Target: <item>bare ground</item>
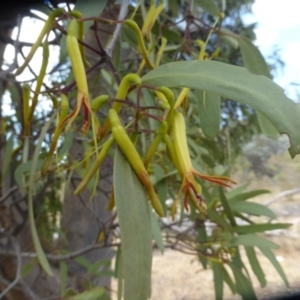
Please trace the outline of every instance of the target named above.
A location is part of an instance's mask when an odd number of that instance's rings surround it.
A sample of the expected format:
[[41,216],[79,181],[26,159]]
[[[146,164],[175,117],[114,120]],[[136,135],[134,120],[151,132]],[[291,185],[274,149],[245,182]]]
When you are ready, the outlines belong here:
[[[278,215],[277,222],[285,222],[294,224],[288,230],[278,231],[267,237],[281,246],[273,251],[284,270],[291,286],[287,288],[273,266],[258,250],[257,252],[258,258],[266,276],[267,283],[267,287],[261,288],[258,281],[252,272],[245,254],[242,251],[242,258],[250,272],[251,279],[257,295],[258,299],[264,300],[272,298],[276,296],[292,294],[294,292],[300,293],[300,194],[286,197],[275,203],[270,206]],[[154,252],[152,271],[152,293],[151,300],[210,300],[214,299],[213,275],[211,270],[204,270],[195,257],[180,253],[173,250],[166,250],[163,255],[159,252]],[[276,168],[282,170],[274,178],[257,178],[252,174],[242,171],[237,172],[236,179],[241,183],[250,180],[251,183],[248,190],[265,188],[271,190],[273,193],[260,196],[252,200],[261,203],[265,203],[283,191],[299,187],[300,177],[300,158],[296,158],[296,163],[288,159],[278,163],[278,158],[274,157],[272,162]],[[226,285],[224,287],[224,300],[235,300],[242,298],[237,295],[233,295]],[[116,291],[116,282],[114,281],[111,288]],[[112,298],[116,300],[116,292]]]

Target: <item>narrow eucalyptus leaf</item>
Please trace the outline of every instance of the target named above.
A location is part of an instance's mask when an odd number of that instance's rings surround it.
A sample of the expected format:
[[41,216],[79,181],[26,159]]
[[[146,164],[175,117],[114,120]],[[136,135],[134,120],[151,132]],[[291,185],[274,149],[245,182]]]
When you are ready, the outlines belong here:
[[279,246],[273,242],[266,239],[260,236],[258,236],[254,234],[244,234],[234,238],[233,239],[228,245],[229,247],[240,246],[240,245],[245,246],[254,246],[258,247],[275,248],[273,249],[279,248]]
[[98,299],[105,293],[105,289],[102,287],[97,287],[90,290],[87,290],[83,292],[72,297],[68,297],[68,300],[93,300]]
[[116,274],[118,281],[117,299],[120,300],[122,300],[123,295],[124,279],[123,259],[122,256],[122,248],[120,247],[119,246],[117,254],[116,269]]
[[206,12],[214,16],[217,16],[219,12],[218,6],[216,4],[214,0],[195,0],[195,2],[194,4],[196,7],[199,6]]
[[[74,10],[80,11],[82,13],[83,17],[91,17],[95,15],[95,11],[97,14],[98,15],[100,15],[107,3],[107,0],[101,0],[97,1],[91,0],[77,0],[76,3]],[[86,21],[85,24],[85,28],[88,30],[93,23],[93,21]]]
[[35,250],[36,251],[38,260],[42,268],[48,276],[54,276],[49,263],[43,250],[40,242],[35,224],[33,204],[33,200],[35,183],[35,177],[38,165],[38,160],[44,138],[48,130],[56,115],[57,114],[53,114],[49,120],[47,121],[42,129],[39,139],[38,139],[36,147],[34,151],[30,172],[29,179],[28,202],[28,206],[29,224]]
[[227,196],[227,199],[229,199],[230,203],[234,203],[240,201],[244,201],[266,193],[270,193],[270,191],[268,190],[262,189],[260,190],[256,190],[248,192],[242,193],[242,191],[239,192],[241,193],[234,193],[228,198]]
[[[259,75],[263,75],[271,79],[272,78],[270,73],[269,68],[264,58],[257,47],[248,39],[245,37],[240,36],[236,39],[239,43],[240,48],[244,65],[249,71],[255,74]],[[279,136],[278,132],[272,123],[260,113],[257,111],[257,116],[260,127],[263,133],[267,136],[272,138],[276,138]]]
[[[14,178],[18,186],[22,189],[26,188],[25,187],[23,181],[23,176],[27,174],[31,171],[33,161],[31,160],[23,164],[19,165],[16,169],[14,173]],[[39,159],[36,164],[36,171],[40,171],[44,163],[44,160],[41,160]]]
[[114,170],[114,178],[115,200],[120,227],[122,244],[122,253],[124,273],[124,300],[145,300],[149,298],[151,287],[151,275],[152,253],[152,237],[151,222],[148,203],[144,188],[136,176],[129,163],[120,150],[117,148],[115,153]]
[[226,214],[232,226],[234,226],[236,225],[236,221],[235,221],[233,213],[229,204],[224,193],[224,191],[222,187],[219,187],[219,191],[220,199],[221,202],[223,207],[224,207],[225,214]]
[[61,261],[59,264],[60,272],[60,283],[61,293],[61,297],[63,297],[66,291],[67,281],[67,265],[65,261]]
[[14,137],[12,134],[7,141],[5,145],[5,149],[4,153],[2,169],[2,178],[4,179],[8,173],[9,168],[11,160],[11,156],[13,151],[13,141]]
[[220,128],[221,116],[220,107],[221,97],[217,94],[199,90],[195,90],[195,96],[197,101],[199,118],[200,120],[200,125],[204,135],[210,138],[214,137],[218,133]]
[[288,288],[289,285],[288,280],[281,266],[277,260],[275,255],[274,254],[269,248],[263,247],[259,247],[260,251],[267,257],[274,267],[282,279],[284,283],[285,283]]
[[273,124],[266,118],[260,113],[258,112],[256,112],[258,120],[259,125],[261,130],[263,134],[270,138],[275,139],[279,137],[279,134],[277,130]]
[[222,268],[224,282],[227,284],[230,289],[232,293],[232,294],[236,294],[236,287],[228,272],[224,266]]
[[213,263],[212,270],[213,268],[214,280],[215,298],[217,300],[222,300],[223,298],[223,276],[222,265],[218,263]]
[[293,224],[283,223],[275,223],[273,224],[267,223],[265,224],[259,224],[245,225],[241,225],[234,228],[234,231],[240,234],[254,233],[280,229],[285,229],[291,226]]
[[269,68],[263,56],[260,52],[258,48],[247,38],[242,36],[238,36],[237,38],[240,48],[244,65],[249,71],[255,74],[259,75],[263,75],[271,79],[272,77],[270,73]]
[[232,210],[237,211],[241,213],[246,213],[252,215],[262,216],[266,216],[272,219],[277,217],[277,215],[270,209],[264,205],[258,203],[250,202],[237,202],[230,205],[230,206]]
[[255,251],[253,247],[246,246],[245,248],[246,252],[249,262],[254,274],[255,274],[257,278],[260,283],[261,287],[265,287],[267,283],[266,278],[265,280],[265,275],[261,267],[256,255]]
[[215,61],[201,61],[195,60],[193,61],[187,61],[168,63],[161,66],[149,72],[142,78],[143,84],[147,84],[157,86],[165,86],[173,88],[187,87],[193,89],[199,89],[215,93],[219,95],[248,105],[259,112],[273,124],[278,132],[289,136],[291,146],[289,150],[292,157],[300,153],[300,136],[298,130],[300,127],[300,107],[287,97],[285,95],[283,89],[267,77],[251,73],[244,68]]
[[249,184],[247,183],[232,189],[226,193],[226,196],[227,200],[231,201],[231,199],[239,195],[247,188]]
[[151,206],[149,207],[150,211],[151,222],[152,232],[156,245],[160,250],[162,254],[164,251],[164,246],[161,231],[159,224],[159,223],[155,214],[153,213],[152,208]]
[[237,293],[241,295],[243,299],[244,300],[256,300],[257,298],[256,296],[252,285],[248,278],[247,278],[241,270],[232,263],[228,263],[231,268],[235,278],[236,283]]
[[67,131],[65,135],[63,144],[61,148],[60,148],[58,152],[58,156],[61,157],[64,155],[66,155],[69,151],[72,145],[74,138],[75,135],[73,131]]

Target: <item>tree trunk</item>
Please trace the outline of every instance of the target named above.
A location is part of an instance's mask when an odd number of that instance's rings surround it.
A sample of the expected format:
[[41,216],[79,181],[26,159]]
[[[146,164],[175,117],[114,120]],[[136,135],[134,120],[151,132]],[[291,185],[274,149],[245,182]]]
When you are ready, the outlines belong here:
[[[112,176],[112,159],[107,159],[101,168],[100,180],[98,188],[98,194],[89,206],[88,201],[91,192],[87,189],[78,196],[74,196],[73,192],[79,182],[78,174],[74,174],[64,196],[61,220],[61,229],[63,233],[56,246],[41,242],[46,253],[66,249],[72,252],[96,243],[100,232],[104,230],[106,243],[110,242],[111,238],[109,229],[112,221],[112,214],[106,208],[111,190]],[[18,267],[18,254],[25,252],[34,252],[32,237],[27,218],[27,196],[16,188],[0,205],[0,215],[1,229],[0,250],[14,252],[15,256],[0,255],[0,295],[15,278]],[[50,262],[55,276],[49,277],[43,272],[37,263],[27,276],[19,281],[9,292],[5,293],[5,299],[38,299],[49,297],[60,298],[60,283],[59,264]],[[84,280],[88,281],[87,270],[71,259],[68,263],[68,274],[67,287],[72,287],[79,291],[84,289]],[[92,263],[101,260],[110,260],[114,254],[112,249],[108,247],[101,249],[96,249],[83,254],[86,259]],[[12,189],[15,185],[13,174],[15,169],[12,163],[10,177],[1,180],[2,184],[0,198]],[[71,161],[83,155],[84,151],[79,139],[75,138],[70,153]],[[110,277],[97,277],[92,280],[94,285],[103,286],[110,286]],[[0,162],[2,166],[5,147],[5,136],[1,129],[0,134]],[[95,43],[94,33],[90,30],[87,36],[87,43]],[[0,56],[1,64],[6,43],[2,43],[0,38]],[[0,94],[1,100],[4,90],[5,78],[1,78],[0,85]],[[22,267],[33,261],[29,258],[22,258]],[[105,44],[109,37],[106,33],[102,33],[101,41]],[[5,28],[0,28],[0,36],[8,36]],[[109,14],[113,14],[117,19],[118,7],[115,11],[110,10]],[[42,193],[36,201],[36,206],[43,197]],[[20,107],[22,107],[22,96],[20,92]],[[0,125],[3,117],[1,110],[0,119]],[[98,91],[94,91],[95,95],[99,94],[100,87]],[[12,24],[16,25],[16,21],[11,20]],[[16,20],[16,14],[13,19]]]

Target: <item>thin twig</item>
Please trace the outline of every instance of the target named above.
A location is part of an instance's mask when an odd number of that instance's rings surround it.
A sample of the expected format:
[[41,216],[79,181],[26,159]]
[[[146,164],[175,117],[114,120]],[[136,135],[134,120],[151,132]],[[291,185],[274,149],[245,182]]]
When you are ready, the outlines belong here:
[[[120,32],[122,25],[121,23],[118,23],[115,29],[111,40],[110,41],[109,45],[106,48],[106,52],[109,57],[111,57],[114,48]],[[122,21],[125,17],[127,13],[128,10],[129,0],[123,0],[120,9],[118,19],[118,21]]]
[[[60,255],[46,254],[47,259],[50,261],[55,261],[53,262],[68,260],[72,259],[85,253],[93,250],[98,249],[112,247],[118,247],[122,244],[118,243],[113,243],[109,244],[93,244],[89,246],[83,248],[65,255]],[[22,252],[21,254],[20,252],[20,257],[25,258],[36,258],[37,254],[33,252]],[[0,250],[0,255],[14,257],[16,256],[16,252]]]
[[280,193],[275,197],[268,201],[263,204],[266,206],[268,206],[276,202],[282,198],[288,196],[289,196],[300,193],[300,188],[296,188],[294,189],[289,190],[285,191],[284,191]]
[[38,297],[37,296],[28,285],[22,278],[20,281],[20,284],[27,293],[29,297],[29,299],[34,300],[38,300]]
[[14,186],[9,190],[8,190],[6,194],[3,195],[0,199],[0,203],[1,203],[7,199],[12,193],[18,189],[18,186]]
[[17,258],[17,265],[16,276],[14,281],[10,283],[10,285],[6,287],[6,288],[0,295],[0,299],[1,299],[17,284],[21,278],[21,277],[22,259],[19,245],[14,238],[11,238],[11,240],[13,244],[15,249],[14,256],[18,257]]

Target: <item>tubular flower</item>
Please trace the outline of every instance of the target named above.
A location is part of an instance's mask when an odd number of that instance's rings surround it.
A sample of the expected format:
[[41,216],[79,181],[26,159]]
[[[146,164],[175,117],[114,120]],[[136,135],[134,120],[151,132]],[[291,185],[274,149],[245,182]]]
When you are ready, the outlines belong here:
[[82,129],[85,135],[89,128],[89,118],[91,110],[90,105],[88,88],[86,75],[84,65],[81,54],[77,38],[77,21],[73,19],[70,24],[68,29],[67,42],[67,48],[71,63],[76,83],[78,89],[76,106],[69,116],[67,116],[61,125],[64,125],[67,120],[69,120],[68,124],[66,129],[68,129],[74,121],[79,113],[81,106],[83,106],[84,110],[84,123]]
[[115,109],[109,109],[109,116],[110,122],[112,126],[112,134],[118,145],[127,159],[139,179],[144,186],[147,191],[153,207],[159,216],[164,217],[164,211],[159,199],[158,198],[152,184],[148,173],[141,158],[140,157],[134,145],[127,134],[120,122],[118,115]]
[[172,217],[174,218],[176,211],[176,207],[180,196],[183,190],[185,190],[184,201],[184,206],[188,212],[188,195],[193,205],[201,211],[206,208],[206,206],[201,195],[201,186],[196,182],[195,177],[212,182],[218,184],[222,186],[229,187],[231,183],[236,183],[235,181],[227,177],[223,176],[213,176],[205,175],[196,170],[192,165],[187,145],[185,123],[183,115],[175,110],[174,114],[173,125],[174,153],[175,151],[176,166],[182,179],[182,183],[179,191],[172,208]]

